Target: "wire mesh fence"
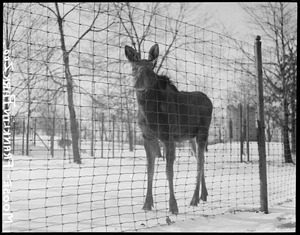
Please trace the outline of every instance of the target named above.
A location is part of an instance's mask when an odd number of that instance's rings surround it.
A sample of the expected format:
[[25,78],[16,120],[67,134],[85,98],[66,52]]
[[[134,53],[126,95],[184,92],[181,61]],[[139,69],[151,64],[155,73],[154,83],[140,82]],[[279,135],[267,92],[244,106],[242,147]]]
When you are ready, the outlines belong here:
[[[260,202],[257,133],[257,80],[255,76],[254,39],[247,42],[242,42],[221,34],[165,16],[151,9],[142,9],[119,3],[42,3],[5,4],[4,26],[9,32],[4,39],[6,48],[10,53],[13,68],[10,72],[12,94],[16,97],[9,124],[11,135],[11,159],[3,159],[3,177],[9,179],[10,184],[2,223],[6,231],[93,231],[134,231],[154,226],[166,224],[167,215],[173,221],[240,211],[258,211]],[[189,142],[176,143],[176,159],[174,163],[174,187],[179,213],[175,215],[169,213],[169,192],[166,170],[166,148],[160,143],[160,155],[155,161],[153,184],[154,205],[151,211],[142,210],[147,190],[147,165],[141,129],[138,124],[138,104],[130,65],[125,56],[125,45],[133,46],[142,58],[147,58],[149,50],[156,42],[159,46],[160,54],[154,71],[169,77],[179,91],[201,91],[209,97],[213,104],[213,110],[204,165],[208,197],[206,202],[201,201],[197,207],[190,206],[196,180],[197,162]],[[267,151],[267,168],[269,199],[271,205],[293,199],[295,192],[295,166],[284,162],[283,138],[280,129],[273,126],[268,130],[273,133],[266,143]],[[265,52],[263,61],[272,61],[271,53]]]

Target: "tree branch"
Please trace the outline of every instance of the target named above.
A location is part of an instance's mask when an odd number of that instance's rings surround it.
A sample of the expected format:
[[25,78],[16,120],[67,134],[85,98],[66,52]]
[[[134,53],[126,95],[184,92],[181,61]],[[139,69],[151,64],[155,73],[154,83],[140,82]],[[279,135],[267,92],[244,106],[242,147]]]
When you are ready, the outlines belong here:
[[49,10],[57,17],[58,17],[58,15],[54,10],[47,6],[41,3],[38,3],[39,5],[43,7],[48,9]]
[[81,4],[79,3],[77,4],[66,13],[62,18],[63,21],[65,17],[71,12],[79,5]]

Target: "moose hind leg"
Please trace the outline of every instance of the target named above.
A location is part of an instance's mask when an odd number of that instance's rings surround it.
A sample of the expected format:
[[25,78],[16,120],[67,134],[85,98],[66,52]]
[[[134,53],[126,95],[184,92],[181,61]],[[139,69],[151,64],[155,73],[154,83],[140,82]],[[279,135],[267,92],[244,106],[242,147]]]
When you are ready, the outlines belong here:
[[155,158],[158,153],[157,145],[158,147],[157,140],[155,139],[150,139],[144,138],[144,145],[147,157],[147,175],[148,179],[147,184],[147,192],[145,202],[143,208],[145,210],[151,210],[153,206],[153,202],[152,189],[153,180],[154,170]]
[[204,152],[206,148],[207,143],[206,142],[202,142],[198,144],[199,148],[199,152],[198,152],[200,164],[200,170],[201,188],[201,192],[200,199],[204,201],[207,201],[208,192],[207,191],[205,180],[205,176],[204,169],[205,159]]
[[[204,152],[206,145],[206,141],[200,140],[198,140],[198,154],[196,155],[197,157],[197,170],[196,185],[194,193],[192,199],[190,203],[191,206],[197,206],[200,201],[200,199],[204,201],[207,201],[207,195],[208,195],[206,187],[204,171],[204,164],[205,160],[204,156]],[[199,199],[200,181],[201,183],[201,195]]]
[[175,198],[173,184],[173,166],[175,158],[175,143],[173,142],[167,142],[166,144],[165,142],[166,152],[166,173],[169,185],[169,191],[170,195],[169,200],[169,209],[172,214],[178,214],[178,211],[177,202]]

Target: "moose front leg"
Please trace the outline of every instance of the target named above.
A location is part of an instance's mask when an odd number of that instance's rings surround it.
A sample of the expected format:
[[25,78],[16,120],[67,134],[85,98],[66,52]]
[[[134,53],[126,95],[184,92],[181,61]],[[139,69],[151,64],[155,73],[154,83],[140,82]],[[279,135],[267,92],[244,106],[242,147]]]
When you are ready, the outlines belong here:
[[[197,206],[200,200],[207,201],[207,195],[208,195],[206,187],[204,171],[204,164],[205,160],[204,156],[204,152],[206,144],[206,142],[199,142],[198,145],[198,154],[196,155],[197,159],[197,169],[196,186],[193,197],[190,203],[191,206]],[[201,182],[201,196],[199,199],[200,180]]]
[[154,139],[149,139],[145,137],[144,138],[144,145],[147,157],[147,175],[148,179],[147,184],[147,192],[145,202],[143,208],[145,210],[151,210],[153,206],[153,202],[152,189],[153,180],[154,170],[155,158],[158,154],[159,149],[158,148],[158,140]]
[[166,173],[169,185],[169,195],[170,193],[169,202],[169,209],[172,214],[178,214],[178,209],[177,204],[174,193],[173,182],[173,165],[175,158],[175,143],[173,142],[167,142],[166,144],[165,142],[166,152]]

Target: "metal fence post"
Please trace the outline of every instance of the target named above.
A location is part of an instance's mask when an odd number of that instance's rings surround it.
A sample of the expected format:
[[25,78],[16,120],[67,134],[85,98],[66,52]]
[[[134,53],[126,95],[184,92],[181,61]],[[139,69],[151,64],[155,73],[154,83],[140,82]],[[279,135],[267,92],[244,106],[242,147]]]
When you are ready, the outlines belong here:
[[267,182],[266,159],[265,133],[264,109],[263,87],[262,66],[262,62],[261,45],[260,36],[257,36],[255,43],[255,55],[256,73],[258,81],[258,102],[259,110],[258,133],[258,141],[259,163],[260,186],[260,199],[261,211],[264,211],[267,215],[268,211],[268,199]]

